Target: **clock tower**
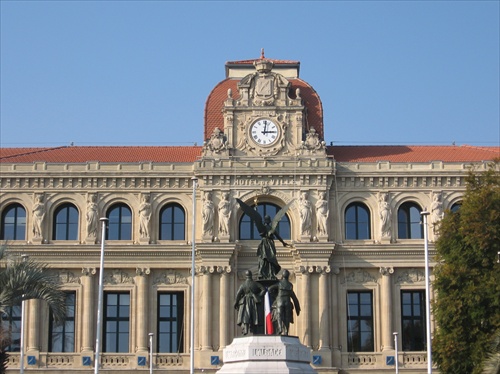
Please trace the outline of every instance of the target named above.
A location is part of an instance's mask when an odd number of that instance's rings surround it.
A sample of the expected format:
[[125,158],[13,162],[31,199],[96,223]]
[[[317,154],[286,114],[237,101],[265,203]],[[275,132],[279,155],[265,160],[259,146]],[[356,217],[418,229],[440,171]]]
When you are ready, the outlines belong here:
[[226,62],[226,79],[218,84],[209,96],[205,110],[205,133],[204,156],[253,158],[257,157],[314,155],[314,157],[326,156],[326,148],[323,139],[323,122],[321,101],[312,87],[299,78],[300,63],[296,61],[266,59],[262,52],[260,59],[230,62]]

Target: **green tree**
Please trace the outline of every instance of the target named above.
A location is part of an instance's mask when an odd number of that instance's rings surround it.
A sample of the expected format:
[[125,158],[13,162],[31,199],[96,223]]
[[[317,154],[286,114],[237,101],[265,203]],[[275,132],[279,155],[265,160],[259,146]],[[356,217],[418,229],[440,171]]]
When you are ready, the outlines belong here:
[[[31,259],[24,261],[20,258],[7,262],[4,258],[7,251],[5,245],[0,247],[0,315],[7,313],[9,307],[21,304],[24,295],[24,300],[35,299],[40,299],[46,301],[53,314],[56,323],[62,323],[66,315],[65,294],[60,288],[60,284],[57,278],[47,272],[47,265]],[[10,342],[9,332],[4,330],[0,322],[0,373],[4,371],[8,356],[4,349]]]
[[500,266],[497,262],[497,257],[500,250],[500,180],[499,165],[498,161],[491,164],[486,172],[480,174],[473,170],[468,174],[466,191],[458,213],[447,212],[440,225],[440,236],[436,243],[437,259],[438,265],[435,269],[434,287],[436,294],[433,310],[437,326],[433,344],[435,360],[442,374],[477,374],[481,373],[495,334],[500,327]]

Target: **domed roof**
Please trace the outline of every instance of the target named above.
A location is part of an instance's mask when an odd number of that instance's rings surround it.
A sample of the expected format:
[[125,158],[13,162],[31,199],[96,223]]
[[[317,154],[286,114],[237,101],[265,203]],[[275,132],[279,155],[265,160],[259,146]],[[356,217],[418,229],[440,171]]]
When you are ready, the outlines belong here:
[[204,117],[204,139],[209,139],[215,128],[224,129],[224,123],[222,110],[224,107],[224,102],[228,96],[228,88],[232,91],[234,101],[239,99],[238,83],[247,75],[255,71],[254,62],[258,62],[264,59],[274,63],[272,72],[281,74],[290,82],[290,86],[288,96],[294,100],[296,97],[296,90],[300,88],[300,95],[306,108],[305,124],[307,129],[314,128],[322,140],[324,136],[323,110],[321,101],[317,93],[312,86],[298,77],[300,63],[296,61],[267,59],[263,56],[259,59],[226,62],[226,78],[217,84],[211,92],[206,100]]

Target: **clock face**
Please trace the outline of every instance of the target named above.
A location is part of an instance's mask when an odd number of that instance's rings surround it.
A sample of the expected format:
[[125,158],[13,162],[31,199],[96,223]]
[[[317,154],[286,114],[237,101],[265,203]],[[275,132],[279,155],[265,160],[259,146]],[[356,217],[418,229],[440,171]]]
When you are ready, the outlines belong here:
[[280,133],[280,128],[275,123],[270,120],[266,119],[261,119],[256,122],[251,126],[250,131],[250,135],[254,142],[260,145],[264,146],[268,146],[272,145],[278,141]]

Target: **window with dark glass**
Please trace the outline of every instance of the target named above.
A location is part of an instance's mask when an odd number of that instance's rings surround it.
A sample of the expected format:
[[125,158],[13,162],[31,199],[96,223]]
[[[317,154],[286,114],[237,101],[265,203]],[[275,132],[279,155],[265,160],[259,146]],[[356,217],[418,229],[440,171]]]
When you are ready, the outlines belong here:
[[163,353],[176,353],[183,352],[183,313],[184,293],[180,292],[171,292],[167,293],[158,293],[158,305],[157,338],[157,342],[158,352]]
[[26,236],[26,212],[24,208],[19,204],[12,204],[6,208],[2,214],[1,226],[0,231],[0,240],[25,240]]
[[345,215],[345,236],[347,240],[354,240],[371,239],[370,225],[370,213],[368,208],[364,204],[360,203],[352,203],[346,208]]
[[403,351],[426,351],[425,312],[425,291],[407,291],[405,290],[401,292],[402,343],[402,347]]
[[78,240],[78,226],[79,216],[78,211],[74,205],[70,204],[64,204],[56,209],[54,214],[53,237],[54,240]]
[[131,234],[132,230],[132,217],[130,208],[124,204],[116,204],[109,209],[107,213],[107,217],[109,220],[108,224],[108,228],[106,238],[108,240],[131,240],[132,236]]
[[373,316],[373,299],[372,292],[368,291],[350,291],[347,295],[347,305],[348,345],[349,352],[374,352],[374,339]]
[[[245,213],[240,220],[239,229],[239,236],[240,240],[260,240],[261,238],[255,225],[250,218]],[[270,203],[259,203],[256,208],[254,207],[259,213],[264,220],[265,215],[269,215],[273,219],[275,215],[279,212],[281,208],[277,205]],[[289,240],[291,236],[290,223],[289,217],[285,214],[280,221],[277,226],[277,231],[281,237],[285,240]]]
[[174,203],[175,204],[169,204],[162,208],[160,212],[160,225],[159,240],[185,240],[185,212],[183,208],[178,204]]
[[5,312],[1,313],[1,320],[2,326],[3,336],[8,337],[7,345],[3,348],[7,352],[20,352],[21,314],[21,305],[10,307],[5,308]]
[[68,292],[66,295],[66,317],[64,322],[60,324],[56,324],[53,319],[52,312],[50,317],[49,338],[49,352],[74,352],[75,348],[75,310],[76,296],[75,292]]
[[129,352],[130,315],[130,295],[127,293],[104,293],[104,318],[103,341],[104,352],[118,352],[122,353]]
[[462,203],[460,202],[453,204],[450,209],[450,210],[452,213],[456,213],[460,210]]
[[423,226],[421,223],[421,209],[416,203],[408,202],[401,205],[398,211],[398,238],[403,239],[423,239]]

